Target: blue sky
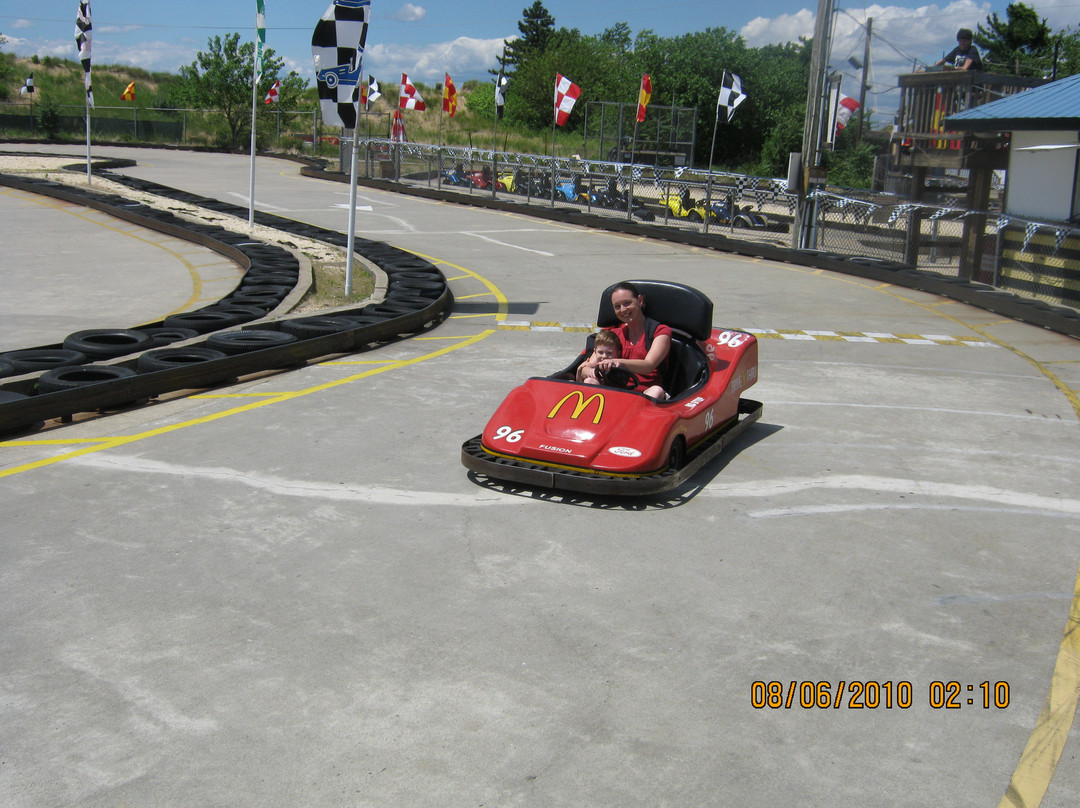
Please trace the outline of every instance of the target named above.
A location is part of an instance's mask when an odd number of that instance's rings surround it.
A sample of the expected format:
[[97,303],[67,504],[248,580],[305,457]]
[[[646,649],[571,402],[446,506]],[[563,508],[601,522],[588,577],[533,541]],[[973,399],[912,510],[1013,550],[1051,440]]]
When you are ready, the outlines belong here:
[[[396,84],[403,71],[420,83],[438,83],[447,71],[459,85],[469,78],[486,78],[505,39],[517,35],[517,24],[530,0],[471,0],[459,3],[389,0],[373,0],[365,69],[387,85]],[[884,112],[896,108],[896,72],[909,72],[915,60],[934,62],[954,45],[957,27],[975,27],[994,11],[1004,19],[1007,0],[957,0],[950,3],[897,5],[838,4],[831,63],[844,66],[844,89],[854,95],[859,74],[845,62],[849,56],[862,57],[864,20],[873,19],[869,107]],[[239,31],[247,40],[254,37],[255,0],[181,0],[167,3],[142,0],[92,0],[95,62],[130,64],[151,70],[173,71],[192,62],[209,37]],[[647,29],[665,37],[721,26],[741,34],[752,47],[812,36],[817,0],[589,0],[543,0],[558,27],[576,28],[586,34],[598,34],[619,21],[627,23],[634,34]],[[77,57],[73,33],[78,0],[0,0],[0,31],[8,40],[0,49],[20,55]],[[330,0],[266,0],[267,44],[285,59],[287,67],[313,80],[310,33]],[[1078,25],[1080,0],[1034,0],[1028,3],[1056,30]],[[744,91],[752,94],[752,82],[744,78]]]

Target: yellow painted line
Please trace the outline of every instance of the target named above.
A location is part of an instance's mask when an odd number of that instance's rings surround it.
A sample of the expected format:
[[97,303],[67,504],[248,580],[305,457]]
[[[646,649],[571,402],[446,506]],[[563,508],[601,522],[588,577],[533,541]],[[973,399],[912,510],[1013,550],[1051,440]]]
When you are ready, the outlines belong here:
[[469,295],[455,296],[454,300],[464,300],[476,298],[481,297],[490,296],[491,292],[483,292]]
[[[0,479],[63,462],[67,460],[126,445],[150,438],[213,422],[271,405],[288,401],[341,386],[391,370],[396,370],[439,357],[476,343],[495,333],[493,328],[461,340],[457,343],[408,360],[401,360],[340,379],[323,383],[297,391],[264,398],[213,414],[127,436],[118,436],[101,439],[92,445],[53,457],[31,462],[0,471]],[[35,445],[36,442],[25,442],[20,445]]]
[[374,365],[389,364],[397,360],[330,360],[324,362],[316,363],[314,367],[349,365]]
[[193,394],[186,397],[193,399],[204,399],[208,400],[219,399],[234,399],[257,398],[267,398],[285,395],[285,392],[266,392],[264,393],[247,393],[229,394],[225,393],[217,394]]
[[1080,689],[1080,570],[1078,570],[1077,582],[1062,641],[1052,675],[1050,689],[1035,727],[998,808],[1037,808],[1043,800],[1061,755],[1074,720]]
[[[1080,569],[1079,569],[1062,642],[1059,647],[1048,694],[1042,710],[998,808],[1037,808],[1045,795],[1054,774],[1073,723],[1080,695]],[[1064,395],[1080,420],[1080,394],[1070,388],[1042,362],[974,325],[893,292],[885,291],[891,295],[974,331],[988,341],[1008,350],[1037,369]]]
[[493,316],[497,318],[500,316],[499,313],[493,312],[492,313],[472,314],[465,315],[461,314],[451,315],[447,318],[452,320],[461,319],[472,319],[486,317],[491,317]]

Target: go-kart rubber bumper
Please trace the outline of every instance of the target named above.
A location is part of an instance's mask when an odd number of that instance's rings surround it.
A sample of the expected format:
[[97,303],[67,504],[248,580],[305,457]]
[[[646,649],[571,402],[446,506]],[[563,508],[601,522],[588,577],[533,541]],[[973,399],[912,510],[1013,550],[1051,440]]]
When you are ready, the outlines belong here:
[[726,424],[688,449],[685,463],[679,468],[666,467],[656,472],[637,474],[613,475],[595,471],[535,462],[494,453],[485,449],[480,434],[462,444],[461,461],[468,469],[493,479],[517,483],[539,488],[603,495],[647,496],[669,491],[681,485],[711,460],[761,416],[764,405],[749,399],[740,399],[737,415]]

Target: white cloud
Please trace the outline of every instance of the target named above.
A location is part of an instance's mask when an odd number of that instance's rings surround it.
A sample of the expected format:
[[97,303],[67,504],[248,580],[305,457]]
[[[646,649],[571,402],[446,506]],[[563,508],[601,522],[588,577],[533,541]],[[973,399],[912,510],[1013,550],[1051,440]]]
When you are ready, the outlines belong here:
[[426,10],[422,7],[414,5],[410,3],[405,3],[398,11],[390,15],[390,18],[402,22],[415,22],[423,20],[426,16]]
[[388,44],[378,44],[370,46],[365,53],[365,70],[377,75],[394,76],[404,72],[412,79],[427,83],[442,82],[445,73],[449,73],[459,83],[468,79],[486,77],[488,69],[496,65],[496,58],[503,50],[504,38],[483,40],[466,37],[460,37],[452,41],[423,46]]
[[[851,55],[862,60],[866,18],[872,18],[871,62],[868,77],[869,89],[867,107],[878,110],[877,118],[881,123],[891,117],[898,104],[897,74],[912,72],[916,65],[936,62],[955,45],[955,33],[961,27],[975,28],[991,11],[990,3],[971,0],[956,0],[945,5],[927,5],[915,7],[872,5],[864,7],[854,16],[844,11],[837,11],[834,22],[830,64],[840,69],[844,76],[844,92],[856,94],[862,75],[846,62]],[[773,18],[757,17],[739,31],[750,46],[759,47],[766,44],[798,41],[800,36],[811,38],[814,32],[814,14],[805,9],[797,13]],[[1063,4],[1074,0],[1057,0]]]

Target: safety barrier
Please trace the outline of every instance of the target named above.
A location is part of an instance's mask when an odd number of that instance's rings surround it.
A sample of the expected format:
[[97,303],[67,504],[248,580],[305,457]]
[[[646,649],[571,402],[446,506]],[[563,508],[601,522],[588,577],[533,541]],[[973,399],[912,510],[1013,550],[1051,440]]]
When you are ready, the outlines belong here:
[[[252,308],[241,329],[256,346],[255,331],[291,331],[302,336],[287,342],[275,340],[233,356],[218,351],[194,357],[201,360],[147,371],[134,354],[98,364],[88,361],[79,363],[85,379],[100,378],[69,389],[42,391],[40,381],[46,370],[6,379],[0,386],[0,435],[37,428],[50,419],[68,420],[76,413],[95,412],[146,400],[179,390],[204,388],[256,373],[295,367],[317,357],[350,352],[423,330],[444,317],[452,300],[445,277],[433,264],[406,251],[366,239],[356,239],[356,253],[380,268],[388,276],[388,291],[383,301],[333,312],[335,322],[304,330],[295,326],[306,318],[264,319],[260,310],[244,305],[228,305],[229,298],[188,314],[190,321],[211,320],[201,328],[203,337],[214,330],[212,315]],[[158,231],[199,243],[236,261],[247,270],[245,279],[260,271],[281,278],[286,261],[296,259],[283,249],[213,225],[192,223],[168,213],[112,195],[35,179],[0,174],[0,184],[81,204]],[[111,174],[109,178],[157,195],[193,203],[244,218],[248,209],[144,181]],[[347,246],[347,235],[256,211],[257,224],[343,247]],[[189,353],[206,349],[209,337],[176,342]],[[63,352],[62,344],[26,349],[33,352]],[[222,328],[235,328],[239,323],[235,318],[221,318]],[[141,329],[169,328],[172,317]],[[231,297],[245,289],[242,281]]]

